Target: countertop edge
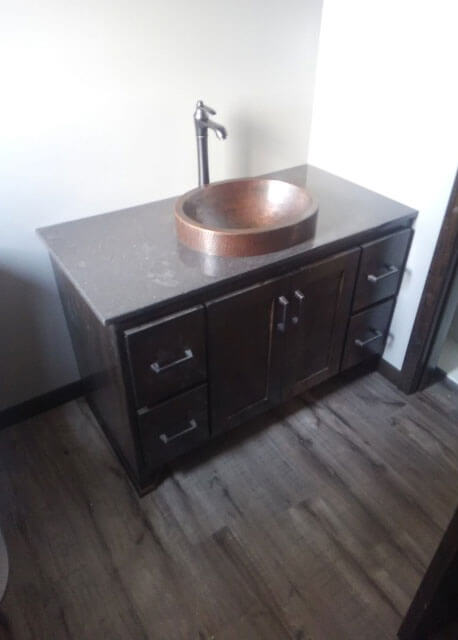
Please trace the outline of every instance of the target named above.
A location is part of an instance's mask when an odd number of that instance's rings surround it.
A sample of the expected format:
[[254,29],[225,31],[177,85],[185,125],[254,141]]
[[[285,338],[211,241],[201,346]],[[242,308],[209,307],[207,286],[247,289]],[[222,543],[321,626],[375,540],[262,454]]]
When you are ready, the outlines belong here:
[[51,262],[51,266],[53,261],[55,262],[69,281],[77,290],[80,296],[81,296],[92,312],[103,326],[107,326],[113,324],[117,321],[116,319],[112,320],[108,319],[102,317],[86,294],[79,285],[77,281],[72,276],[59,257],[47,243],[40,230],[47,228],[45,227],[35,229],[35,231],[40,240],[45,246],[48,252]]

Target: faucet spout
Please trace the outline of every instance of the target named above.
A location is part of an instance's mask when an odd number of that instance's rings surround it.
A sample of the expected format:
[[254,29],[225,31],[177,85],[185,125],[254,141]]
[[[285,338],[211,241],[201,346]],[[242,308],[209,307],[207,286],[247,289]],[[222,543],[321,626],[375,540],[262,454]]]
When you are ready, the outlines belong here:
[[227,138],[227,132],[224,126],[217,123],[211,120],[208,120],[206,124],[206,128],[208,129],[212,129],[215,133],[218,138],[219,139],[223,140]]
[[194,121],[196,133],[198,160],[198,167],[199,187],[209,183],[208,147],[208,129],[212,129],[218,138],[224,140],[227,136],[227,132],[224,126],[215,122],[209,118],[209,114],[214,116],[216,113],[212,108],[207,106],[200,100],[196,103],[196,109],[194,115]]

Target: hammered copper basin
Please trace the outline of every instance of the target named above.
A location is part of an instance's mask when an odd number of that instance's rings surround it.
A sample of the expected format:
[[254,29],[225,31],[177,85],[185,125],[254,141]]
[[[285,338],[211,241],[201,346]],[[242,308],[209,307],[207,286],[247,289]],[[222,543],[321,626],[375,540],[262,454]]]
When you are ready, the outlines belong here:
[[228,256],[245,256],[256,255],[280,250],[305,241],[314,235],[318,209],[317,204],[305,190],[295,185],[278,180],[264,179],[260,178],[225,181],[204,186],[189,192],[177,200],[175,211],[178,239],[192,249],[211,255]]

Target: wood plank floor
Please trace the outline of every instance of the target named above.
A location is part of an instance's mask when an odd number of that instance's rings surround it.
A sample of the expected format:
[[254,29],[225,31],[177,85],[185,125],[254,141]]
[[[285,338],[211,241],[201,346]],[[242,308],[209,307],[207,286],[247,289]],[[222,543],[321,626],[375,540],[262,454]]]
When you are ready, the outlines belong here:
[[359,640],[392,639],[458,501],[458,396],[441,384],[407,398],[376,372],[362,378],[351,375],[327,383],[267,415],[178,464],[157,491],[139,500],[82,399],[0,432],[0,520],[10,553],[10,583],[0,610],[0,638],[26,640],[85,639],[233,640]]

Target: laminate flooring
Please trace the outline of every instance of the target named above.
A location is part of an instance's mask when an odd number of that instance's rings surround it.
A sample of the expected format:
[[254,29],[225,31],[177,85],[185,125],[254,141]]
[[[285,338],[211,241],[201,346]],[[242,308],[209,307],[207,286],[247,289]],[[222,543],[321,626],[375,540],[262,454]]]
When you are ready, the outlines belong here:
[[9,549],[10,571],[8,590],[0,607],[0,639],[36,640],[184,640],[371,640],[393,638],[458,502],[458,395],[441,383],[413,396],[405,396],[377,372],[363,376],[349,374],[321,385],[173,465],[170,474],[155,491],[139,499],[83,399],[74,401],[0,432],[0,523]]

